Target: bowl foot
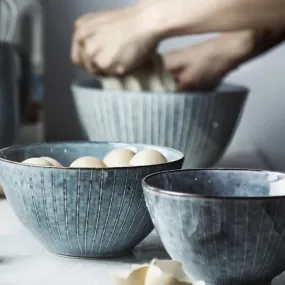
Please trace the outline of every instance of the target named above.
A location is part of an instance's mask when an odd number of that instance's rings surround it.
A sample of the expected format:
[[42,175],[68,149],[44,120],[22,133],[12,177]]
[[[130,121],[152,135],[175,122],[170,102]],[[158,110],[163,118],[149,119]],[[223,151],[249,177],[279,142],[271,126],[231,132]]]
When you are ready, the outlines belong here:
[[93,255],[95,256],[83,255],[72,255],[56,253],[50,252],[52,251],[45,250],[46,253],[53,256],[62,258],[77,259],[106,259],[106,258],[110,259],[114,259],[118,258],[131,256],[133,255],[133,251],[132,250],[128,251],[111,254],[106,254],[99,256]]
[[226,281],[222,283],[216,282],[218,283],[207,283],[204,285],[270,285],[272,284],[271,281],[257,280],[259,281],[236,281],[226,282]]

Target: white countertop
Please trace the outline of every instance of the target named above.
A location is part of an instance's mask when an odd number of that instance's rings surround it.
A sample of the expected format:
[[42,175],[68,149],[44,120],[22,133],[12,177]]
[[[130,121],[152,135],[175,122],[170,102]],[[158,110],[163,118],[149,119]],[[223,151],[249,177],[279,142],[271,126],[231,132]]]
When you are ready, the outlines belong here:
[[[0,199],[0,285],[61,285],[65,284],[74,285],[103,285],[111,285],[110,273],[122,269],[128,269],[131,264],[138,264],[148,262],[155,258],[166,259],[167,255],[157,235],[153,233],[137,248],[133,256],[118,259],[100,260],[92,260],[72,259],[53,256],[45,253],[44,249],[23,227],[13,213],[7,201]],[[284,276],[273,281],[273,285],[285,285],[285,273]]]

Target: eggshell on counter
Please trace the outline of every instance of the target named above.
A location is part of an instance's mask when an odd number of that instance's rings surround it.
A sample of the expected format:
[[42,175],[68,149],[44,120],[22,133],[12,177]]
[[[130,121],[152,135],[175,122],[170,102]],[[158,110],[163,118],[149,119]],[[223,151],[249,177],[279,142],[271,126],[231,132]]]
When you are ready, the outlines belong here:
[[154,165],[159,164],[167,163],[167,160],[165,156],[159,152],[155,150],[147,149],[149,150],[144,150],[140,152],[139,152],[131,159],[130,164],[132,166],[133,166]]
[[205,281],[201,281],[194,283],[192,282],[185,273],[180,262],[175,261],[171,260],[153,260],[150,264],[146,264],[139,266],[133,266],[131,271],[127,273],[122,273],[112,274],[112,278],[115,285],[194,285],[205,285]]
[[135,152],[129,149],[117,148],[119,149],[115,149],[110,152],[104,157],[103,161],[107,167],[120,167],[129,166],[129,164],[132,158],[134,157],[135,153]]
[[84,156],[86,157],[81,157],[72,162],[73,163],[69,166],[72,168],[106,168],[106,166],[102,161],[95,157],[91,156]]

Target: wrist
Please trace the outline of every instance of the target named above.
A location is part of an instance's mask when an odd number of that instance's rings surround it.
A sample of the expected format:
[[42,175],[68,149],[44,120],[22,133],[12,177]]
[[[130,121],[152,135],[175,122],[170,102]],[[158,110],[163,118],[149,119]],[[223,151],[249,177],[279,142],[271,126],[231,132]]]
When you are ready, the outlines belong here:
[[146,32],[156,39],[158,42],[164,39],[173,35],[178,35],[174,31],[178,25],[174,20],[174,16],[172,12],[173,10],[173,1],[165,0],[141,0],[136,4],[137,8],[140,12],[139,15],[141,24]]

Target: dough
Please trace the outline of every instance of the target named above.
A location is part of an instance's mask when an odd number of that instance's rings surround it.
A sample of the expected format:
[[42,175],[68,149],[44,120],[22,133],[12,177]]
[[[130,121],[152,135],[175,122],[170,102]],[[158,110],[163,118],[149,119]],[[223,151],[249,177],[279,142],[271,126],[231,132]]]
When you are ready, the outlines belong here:
[[104,90],[112,90],[116,91],[121,90],[136,92],[148,91],[158,93],[175,92],[177,88],[176,83],[169,72],[165,68],[162,59],[160,55],[156,54],[151,61],[142,66],[131,73],[123,76],[117,77],[101,77],[102,86]]

